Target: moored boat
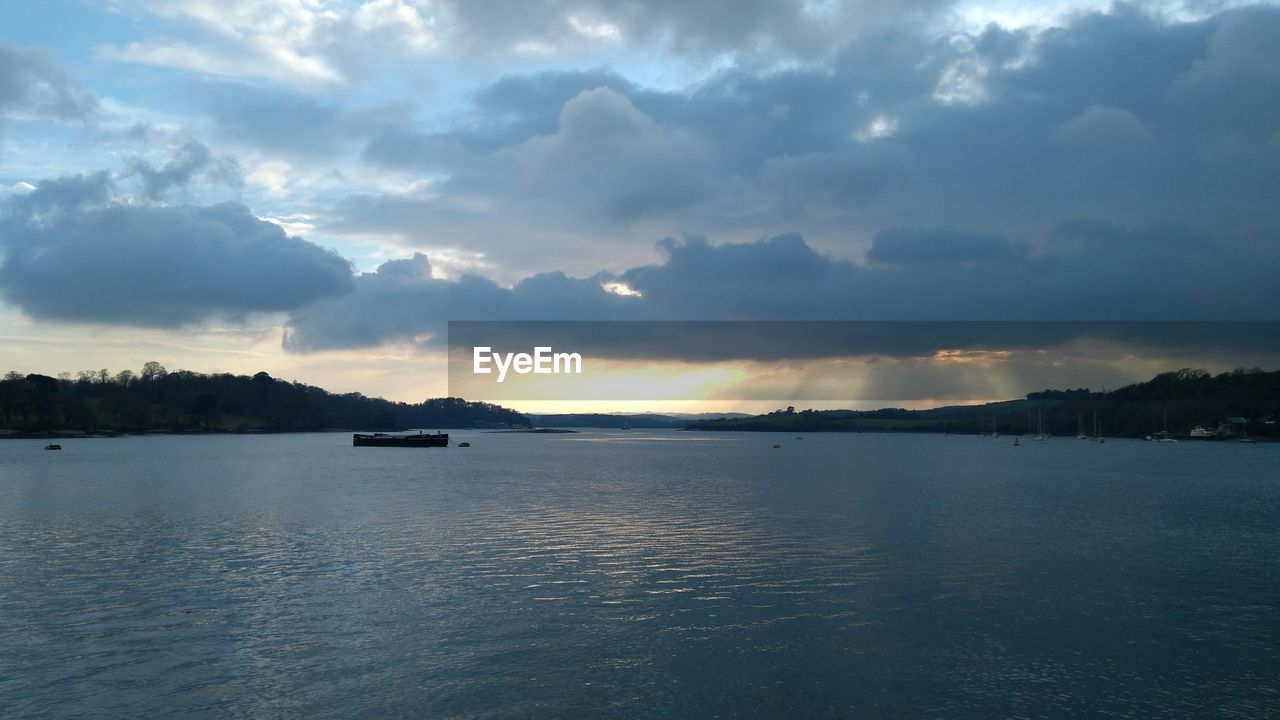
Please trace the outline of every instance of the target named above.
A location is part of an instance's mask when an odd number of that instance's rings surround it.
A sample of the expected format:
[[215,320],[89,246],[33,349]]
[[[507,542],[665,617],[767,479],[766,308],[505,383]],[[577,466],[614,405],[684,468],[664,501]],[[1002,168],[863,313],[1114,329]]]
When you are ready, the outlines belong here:
[[449,443],[449,436],[445,433],[427,434],[420,432],[416,434],[364,433],[353,434],[353,446],[376,447],[447,447]]

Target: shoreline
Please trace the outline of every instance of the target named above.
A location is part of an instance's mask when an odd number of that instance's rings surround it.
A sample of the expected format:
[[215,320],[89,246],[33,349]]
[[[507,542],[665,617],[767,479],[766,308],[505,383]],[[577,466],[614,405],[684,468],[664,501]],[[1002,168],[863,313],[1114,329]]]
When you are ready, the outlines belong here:
[[[0,440],[42,440],[109,439],[152,436],[211,436],[284,435],[318,433],[332,434],[366,432],[401,433],[412,432],[418,429],[384,430],[355,430],[340,428],[299,430],[222,430],[144,431],[138,432],[116,431],[11,431],[0,428]],[[960,437],[990,438],[990,435],[973,433],[944,433],[925,431],[873,429],[845,430],[821,429],[802,430],[771,428],[647,428],[651,430],[671,430],[677,432],[700,432],[713,433],[736,432],[764,434],[768,433],[797,434],[881,434],[904,435],[952,435]],[[432,428],[438,431],[472,431],[490,434],[575,434],[585,430],[616,430],[617,428],[583,426],[577,429],[559,428]],[[1244,443],[1238,438],[1223,437],[1219,438],[1181,437],[1174,438],[1180,443],[1247,444],[1276,444],[1280,439],[1264,436],[1250,436]],[[1105,439],[1146,441],[1144,436],[1112,435]],[[1051,440],[1079,440],[1073,436],[1051,436]],[[997,439],[1028,437],[1024,435],[1002,434]]]
[[[92,431],[12,431],[0,429],[0,440],[87,439],[108,439],[130,437],[163,436],[282,435],[318,433],[349,433],[366,432],[405,433],[417,431],[419,428],[388,430],[355,430],[343,428],[323,428],[321,429],[289,430],[169,430],[123,431],[98,430]],[[497,430],[485,428],[457,428],[439,427],[432,430],[458,431],[503,432],[536,432],[528,430]]]

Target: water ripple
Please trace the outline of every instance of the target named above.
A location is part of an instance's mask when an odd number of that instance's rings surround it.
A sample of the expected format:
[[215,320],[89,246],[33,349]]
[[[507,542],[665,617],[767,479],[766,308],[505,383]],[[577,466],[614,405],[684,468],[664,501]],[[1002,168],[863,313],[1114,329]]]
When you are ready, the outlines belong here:
[[75,441],[57,459],[10,440],[0,468],[0,717],[136,716],[736,717],[1280,717],[1280,572],[1280,495],[1277,448],[1204,447],[1201,456],[1162,459],[1145,446],[1115,441],[1105,456],[1071,443],[1050,443],[1018,456],[960,438],[813,436],[802,453],[773,451],[756,436],[603,433],[569,437],[475,434],[473,452],[355,453],[335,435]]

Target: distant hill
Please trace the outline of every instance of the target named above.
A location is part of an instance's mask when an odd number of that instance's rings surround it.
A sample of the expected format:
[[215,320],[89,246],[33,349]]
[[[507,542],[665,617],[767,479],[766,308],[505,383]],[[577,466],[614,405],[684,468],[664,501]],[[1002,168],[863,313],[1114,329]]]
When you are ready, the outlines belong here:
[[1280,412],[1280,371],[1238,370],[1214,376],[1202,370],[1185,369],[1158,375],[1151,380],[1104,393],[1086,390],[1047,390],[1028,394],[1024,399],[969,406],[951,406],[925,410],[892,408],[869,411],[840,410],[787,412],[782,410],[764,415],[690,423],[687,429],[786,432],[918,432],[991,433],[993,426],[1000,434],[1022,434],[1036,431],[1041,421],[1048,434],[1074,436],[1079,428],[1090,435],[1095,412],[1104,436],[1139,437],[1165,430],[1165,416],[1170,435],[1186,436],[1197,426],[1228,436],[1242,434],[1265,438],[1280,438],[1276,419]]
[[203,374],[186,371],[169,372],[150,362],[139,375],[127,370],[112,376],[106,371],[81,373],[77,379],[10,372],[0,382],[0,429],[7,434],[86,432],[270,432],[332,429],[379,430],[530,427],[530,420],[521,413],[495,405],[452,398],[431,399],[415,404],[388,401],[356,393],[334,394],[313,386],[276,379],[263,372],[255,375]]
[[652,428],[683,429],[692,421],[727,418],[746,418],[751,416],[741,413],[656,413],[648,412],[635,414],[603,413],[531,414],[528,416],[536,426],[543,427],[621,428]]
[[528,417],[537,427],[558,428],[574,427],[591,428],[668,428],[681,429],[690,423],[688,419],[668,415],[652,414],[624,415],[601,413],[574,413],[570,414],[533,414]]
[[722,418],[750,418],[750,415],[743,413],[638,413],[630,415],[619,413],[558,413],[544,415],[530,414],[529,419],[540,428],[670,428],[683,429],[694,420],[710,420]]

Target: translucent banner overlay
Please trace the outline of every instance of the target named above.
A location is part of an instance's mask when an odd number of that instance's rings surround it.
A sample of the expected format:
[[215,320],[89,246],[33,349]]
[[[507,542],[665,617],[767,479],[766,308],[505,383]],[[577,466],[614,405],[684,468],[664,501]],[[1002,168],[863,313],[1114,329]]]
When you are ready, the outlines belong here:
[[661,401],[898,402],[917,403],[1017,397],[1034,389],[1113,388],[1187,366],[1217,372],[1240,368],[1280,369],[1280,322],[1017,322],[735,321],[457,321],[448,323],[449,392],[452,396],[491,402]]

